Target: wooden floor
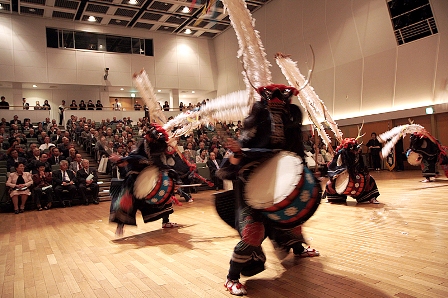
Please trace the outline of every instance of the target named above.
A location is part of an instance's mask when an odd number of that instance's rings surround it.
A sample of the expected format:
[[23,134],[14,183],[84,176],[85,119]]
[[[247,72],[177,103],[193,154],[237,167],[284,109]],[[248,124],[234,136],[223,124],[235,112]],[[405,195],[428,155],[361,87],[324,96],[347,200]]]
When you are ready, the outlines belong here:
[[[108,222],[109,202],[103,202],[99,205],[82,206],[38,212],[30,211],[17,215],[0,213],[0,297],[231,297],[222,286],[228,270],[229,258],[238,239],[236,232],[219,219],[214,210],[211,190],[194,195],[195,202],[176,207],[171,219],[184,226],[178,229],[161,230],[161,221],[144,225],[140,217],[137,227],[127,227],[123,239],[114,236],[115,226]],[[419,170],[396,173],[383,171],[373,173],[380,190],[379,205],[358,205],[351,199],[344,205],[332,205],[323,201],[316,213],[304,226],[304,234],[310,245],[321,252],[320,258],[296,259],[291,255],[281,262],[275,257],[270,241],[266,240],[263,245],[268,259],[266,271],[251,278],[242,278],[248,287],[249,297],[448,297],[448,179],[444,177],[433,183],[420,183],[421,178]]]

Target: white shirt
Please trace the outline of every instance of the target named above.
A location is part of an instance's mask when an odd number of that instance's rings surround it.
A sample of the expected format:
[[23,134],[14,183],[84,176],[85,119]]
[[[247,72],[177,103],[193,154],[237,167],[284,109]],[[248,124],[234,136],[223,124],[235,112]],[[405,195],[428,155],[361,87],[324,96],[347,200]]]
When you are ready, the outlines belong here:
[[213,160],[213,163],[216,165],[217,169],[221,169],[220,168],[216,160],[217,159]]
[[117,103],[114,103],[114,110],[118,111],[121,110],[122,106],[123,105],[119,102],[115,102]]
[[39,150],[43,151],[44,150],[49,149],[50,146],[55,146],[54,144],[50,143],[47,144],[45,143],[39,146]]

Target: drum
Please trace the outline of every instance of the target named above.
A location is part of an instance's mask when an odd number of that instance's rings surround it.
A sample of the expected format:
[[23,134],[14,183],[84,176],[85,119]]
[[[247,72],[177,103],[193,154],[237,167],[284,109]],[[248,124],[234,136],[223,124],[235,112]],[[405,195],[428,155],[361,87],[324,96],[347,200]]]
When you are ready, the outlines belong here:
[[302,159],[294,153],[286,151],[281,151],[271,158],[263,162],[250,173],[244,191],[244,198],[247,204],[253,208],[261,210],[263,214],[272,220],[280,224],[299,223],[303,223],[313,215],[320,202],[320,186],[316,181],[313,174],[308,168],[304,167]]
[[342,173],[336,178],[335,185],[335,189],[338,194],[343,195],[347,195],[355,197],[360,195],[362,192],[364,188],[365,184],[365,179],[364,175],[360,174],[356,174],[354,181],[353,178],[348,175],[350,174],[346,171]]
[[420,166],[422,159],[422,155],[418,153],[411,150],[409,150],[406,152],[407,158],[407,160],[410,165],[416,166]]
[[144,199],[146,203],[151,204],[164,204],[171,198],[172,192],[174,188],[174,184],[173,180],[169,177],[167,171],[160,171],[156,166],[150,166],[141,171],[136,180],[134,184],[133,194],[136,199]]

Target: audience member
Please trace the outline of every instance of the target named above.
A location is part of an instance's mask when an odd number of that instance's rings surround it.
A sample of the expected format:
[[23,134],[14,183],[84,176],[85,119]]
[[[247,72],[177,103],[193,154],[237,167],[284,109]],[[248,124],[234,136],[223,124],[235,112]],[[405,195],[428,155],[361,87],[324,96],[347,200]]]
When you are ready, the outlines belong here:
[[48,159],[48,161],[50,165],[54,165],[59,164],[60,161],[65,160],[65,157],[63,156],[58,148],[55,148],[54,147],[52,156]]
[[62,125],[63,123],[64,113],[66,109],[65,103],[66,104],[65,100],[62,100],[61,105],[58,106],[59,123],[59,125]]
[[76,105],[76,100],[72,100],[72,103],[70,105],[70,110],[77,110],[78,108],[77,103]]
[[39,101],[36,101],[35,103],[34,110],[42,110],[42,106],[41,106]]
[[47,197],[47,203],[44,209],[46,210],[51,208],[53,200],[53,195],[54,197],[52,186],[52,173],[47,171],[44,163],[39,163],[37,166],[37,173],[33,174],[32,178],[34,183],[34,187],[32,193],[33,201],[35,202],[38,211],[42,211],[43,209],[41,205],[41,200],[44,195],[48,196]]
[[70,163],[69,168],[71,170],[75,173],[77,173],[78,170],[82,169],[82,165],[81,164],[82,158],[81,154],[76,154],[75,157],[75,159]]
[[45,100],[43,105],[42,108],[44,110],[51,110],[51,107],[48,101],[49,100]]
[[45,136],[44,141],[44,143],[43,144],[39,146],[39,150],[43,151],[48,150],[49,150],[51,146],[52,146],[56,147],[55,146],[54,144],[50,142],[50,138],[49,136]]
[[95,105],[92,100],[89,100],[87,104],[87,109],[89,110],[93,110],[95,109]]
[[81,162],[82,168],[77,171],[77,179],[79,192],[81,193],[82,199],[84,204],[88,206],[89,202],[87,195],[87,190],[90,190],[92,194],[93,204],[99,204],[98,197],[99,192],[98,177],[97,172],[95,168],[89,167],[89,160],[83,159]]
[[7,160],[7,171],[10,172],[11,170],[11,168],[15,167],[15,165],[19,163],[22,164],[26,165],[26,159],[22,157],[19,157],[19,153],[17,149],[12,149]]
[[207,162],[207,167],[209,168],[210,174],[211,179],[216,187],[216,190],[218,190],[223,188],[223,181],[217,177],[216,176],[216,171],[221,168],[220,167],[221,160],[217,160],[214,152],[210,152],[209,156],[209,160]]
[[97,100],[97,102],[95,106],[96,108],[96,110],[102,110],[103,106],[100,100]]
[[[25,168],[25,164],[21,162],[15,163],[16,171],[10,174],[5,185],[11,188],[10,195],[13,203],[15,215],[16,214],[24,212],[25,206],[26,200],[27,202],[28,197],[31,193],[30,188],[33,183],[32,177],[29,172],[24,172]],[[20,210],[19,208],[19,196],[21,200]]]
[[26,102],[26,98],[22,98],[23,111],[24,110],[29,110],[29,103]]
[[169,111],[170,107],[168,101],[165,101],[164,105],[163,106],[163,110],[165,111]]
[[118,98],[115,98],[115,103],[113,105],[113,109],[116,111],[121,111],[122,109],[122,105],[119,101]]
[[[68,163],[65,159],[60,162],[60,170],[52,171],[52,184],[55,195],[55,198],[61,202],[63,207],[67,207],[66,206],[64,201],[72,201],[76,194],[77,189],[75,185],[76,179],[75,173],[68,169]],[[64,196],[64,190],[68,191],[68,195]]]
[[207,154],[207,150],[205,149],[198,149],[199,153],[196,157],[196,163],[207,163],[208,159]]
[[0,107],[0,109],[9,109],[9,104],[6,100],[5,96],[1,96]]
[[86,110],[87,106],[84,101],[85,100],[81,100],[79,105],[78,108],[80,110]]

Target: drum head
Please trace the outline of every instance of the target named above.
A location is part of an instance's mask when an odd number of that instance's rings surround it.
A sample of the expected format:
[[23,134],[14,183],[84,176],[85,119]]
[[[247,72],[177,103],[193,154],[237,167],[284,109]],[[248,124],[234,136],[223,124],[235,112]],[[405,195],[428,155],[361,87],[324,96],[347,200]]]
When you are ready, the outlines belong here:
[[145,199],[148,194],[154,189],[159,179],[159,173],[160,173],[158,168],[154,166],[149,166],[151,167],[147,167],[142,171],[141,171],[136,180],[134,184],[133,195],[134,193],[135,198],[140,199]]
[[422,159],[422,155],[413,151],[409,151],[407,159],[408,163],[414,166],[420,166]]
[[289,194],[293,192],[301,179],[303,171],[303,163],[300,157],[291,152],[282,151],[270,159],[264,162],[258,167],[254,171],[249,177],[245,189],[245,200],[248,205],[255,209],[263,209],[268,208],[284,200]]
[[343,194],[345,191],[349,183],[349,179],[350,179],[349,175],[347,171],[346,171],[342,173],[336,178],[335,187],[335,189],[338,194]]

